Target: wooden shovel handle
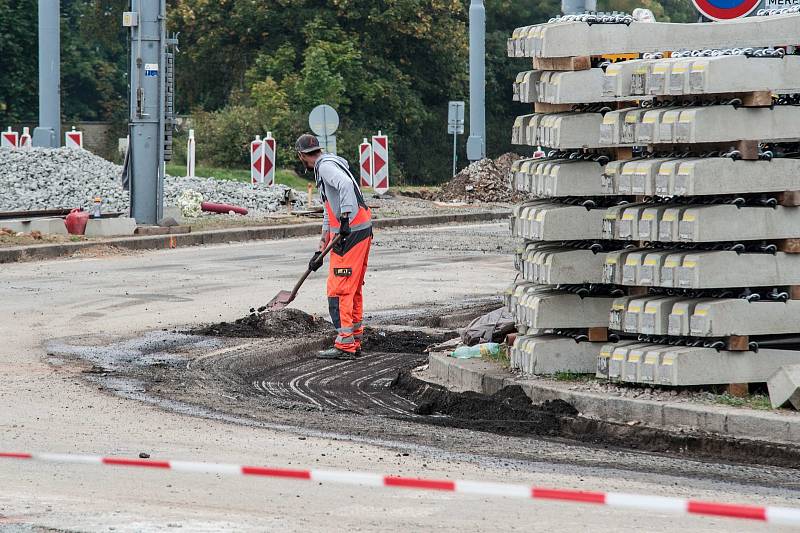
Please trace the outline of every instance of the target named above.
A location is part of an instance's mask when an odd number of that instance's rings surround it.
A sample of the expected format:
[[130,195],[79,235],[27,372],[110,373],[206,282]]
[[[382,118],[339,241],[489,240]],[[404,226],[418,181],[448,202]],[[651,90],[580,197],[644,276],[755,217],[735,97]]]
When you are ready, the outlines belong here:
[[[309,267],[304,273],[298,281],[292,290],[289,302],[293,301],[297,294],[300,288],[312,272],[312,271]],[[324,258],[337,243],[341,240],[341,234],[336,234],[329,242],[325,249],[323,249],[322,254],[320,260]]]

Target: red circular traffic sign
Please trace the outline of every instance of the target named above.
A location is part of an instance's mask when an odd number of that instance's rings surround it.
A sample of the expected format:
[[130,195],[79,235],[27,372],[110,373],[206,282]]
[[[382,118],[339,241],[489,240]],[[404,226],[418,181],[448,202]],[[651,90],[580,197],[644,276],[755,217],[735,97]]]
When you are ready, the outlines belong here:
[[753,11],[761,2],[760,0],[692,0],[695,7],[703,16],[712,20],[727,20],[739,18],[747,15]]

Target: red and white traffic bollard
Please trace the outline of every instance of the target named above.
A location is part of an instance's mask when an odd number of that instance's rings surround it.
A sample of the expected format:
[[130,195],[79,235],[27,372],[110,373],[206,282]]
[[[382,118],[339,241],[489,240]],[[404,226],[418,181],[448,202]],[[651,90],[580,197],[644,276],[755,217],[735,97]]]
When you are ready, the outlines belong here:
[[18,148],[25,150],[30,150],[32,147],[32,139],[30,134],[29,127],[23,127],[23,131],[19,138]]
[[255,140],[250,143],[250,158],[251,184],[255,185],[263,181],[264,172],[264,157],[263,142],[258,134],[256,135]]
[[389,170],[388,137],[384,135],[379,130],[378,135],[372,137],[372,168],[373,174],[372,180],[374,191],[380,195],[385,194],[389,188]]
[[359,146],[359,161],[360,183],[361,187],[371,187],[373,178],[372,173],[372,150],[371,145],[366,137]]
[[276,155],[276,141],[272,136],[271,132],[268,132],[263,142],[262,147],[264,160],[263,161],[263,173],[261,183],[270,186],[274,185],[275,177]]
[[195,178],[195,139],[194,130],[190,128],[187,143],[187,165],[186,178]]
[[0,147],[4,148],[15,149],[18,147],[18,132],[12,131],[12,127],[8,127],[7,131],[0,133]]
[[83,133],[80,131],[76,131],[75,127],[73,126],[71,131],[65,132],[65,147],[72,149],[83,149]]

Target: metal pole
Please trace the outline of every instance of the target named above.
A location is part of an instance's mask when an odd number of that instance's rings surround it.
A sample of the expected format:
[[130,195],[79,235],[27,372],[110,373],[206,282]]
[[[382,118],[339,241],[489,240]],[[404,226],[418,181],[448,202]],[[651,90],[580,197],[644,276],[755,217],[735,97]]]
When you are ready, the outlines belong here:
[[60,7],[59,0],[38,0],[38,24],[39,118],[39,126],[35,128],[32,142],[34,146],[47,147],[60,147],[61,131],[60,92]]
[[470,107],[470,135],[467,142],[467,158],[471,161],[483,159],[486,154],[485,121],[485,10],[483,0],[471,0],[469,12],[469,67],[470,89],[469,103]]
[[165,0],[132,0],[131,9],[139,14],[137,24],[131,28],[131,44],[130,141],[131,183],[130,187],[131,205],[131,216],[140,224],[156,224],[162,216],[164,161],[164,82],[166,41],[165,26]]
[[454,176],[456,175],[457,161],[457,144],[456,139],[458,134],[454,132],[453,137],[453,168],[452,175]]

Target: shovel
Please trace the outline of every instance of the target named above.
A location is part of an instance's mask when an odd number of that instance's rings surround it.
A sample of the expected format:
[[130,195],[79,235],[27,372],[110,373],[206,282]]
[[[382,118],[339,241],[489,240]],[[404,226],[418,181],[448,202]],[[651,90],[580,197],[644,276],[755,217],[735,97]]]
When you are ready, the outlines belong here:
[[[259,312],[266,311],[274,311],[282,309],[288,306],[295,298],[300,288],[304,282],[313,271],[308,268],[295,285],[292,291],[282,290],[271,300],[263,307],[259,309]],[[321,261],[329,252],[341,239],[341,234],[336,234],[330,241],[320,256]]]

